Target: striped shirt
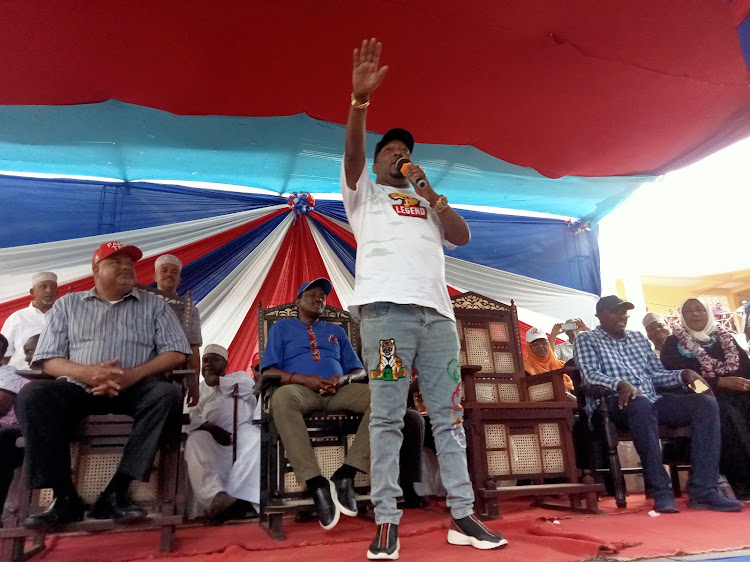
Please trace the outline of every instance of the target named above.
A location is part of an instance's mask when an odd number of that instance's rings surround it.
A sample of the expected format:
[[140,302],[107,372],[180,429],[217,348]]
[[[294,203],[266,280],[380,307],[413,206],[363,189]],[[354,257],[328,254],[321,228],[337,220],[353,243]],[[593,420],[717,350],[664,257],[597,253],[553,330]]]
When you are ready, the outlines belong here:
[[[593,330],[579,333],[574,344],[574,359],[580,370],[583,382],[590,384],[601,385],[616,391],[619,382],[624,381],[634,385],[652,403],[659,399],[656,387],[675,387],[682,386],[681,370],[666,370],[654,353],[646,337],[639,332],[626,331],[624,337],[615,340],[599,326]],[[590,416],[595,410],[599,400],[593,397],[587,397],[586,410]]]
[[135,288],[118,302],[111,303],[98,296],[94,288],[86,292],[77,292],[66,295],[57,300],[48,314],[47,324],[41,334],[33,359],[33,363],[47,359],[62,357],[79,364],[90,365],[117,358],[119,367],[125,369],[134,368],[147,362],[163,352],[174,351],[190,354],[190,346],[177,316],[163,300],[155,295]]

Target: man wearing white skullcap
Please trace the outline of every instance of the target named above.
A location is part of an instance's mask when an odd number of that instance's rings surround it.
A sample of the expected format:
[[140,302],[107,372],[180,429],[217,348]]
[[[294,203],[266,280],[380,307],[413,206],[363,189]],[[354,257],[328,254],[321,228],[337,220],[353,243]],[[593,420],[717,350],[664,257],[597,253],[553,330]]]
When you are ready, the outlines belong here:
[[13,313],[8,317],[0,332],[6,337],[9,343],[5,356],[2,360],[2,364],[8,364],[17,369],[28,369],[29,365],[26,361],[23,346],[29,337],[40,333],[46,322],[46,314],[52,307],[58,295],[57,277],[55,273],[49,272],[40,272],[32,275],[32,287],[29,292],[33,299],[29,306]]
[[654,313],[648,313],[643,318],[642,323],[646,331],[646,334],[648,338],[654,346],[656,355],[659,356],[665,340],[672,332],[669,326],[662,316]]
[[[188,396],[187,401],[189,407],[198,404],[199,390],[197,373],[199,373],[201,360],[200,349],[202,340],[199,310],[193,304],[192,321],[186,335],[190,344],[192,353],[189,357],[189,367],[197,372],[194,379],[188,381]],[[181,275],[183,264],[177,256],[170,254],[162,254],[155,261],[155,274],[154,279],[158,289],[172,296],[177,296],[177,289],[182,280]]]
[[[189,409],[191,419],[185,451],[185,455],[190,483],[199,507],[211,521],[218,523],[231,518],[242,517],[249,509],[248,501],[257,511],[259,502],[260,470],[260,430],[252,422],[256,401],[252,391],[254,382],[251,376],[243,371],[227,373],[228,351],[220,345],[210,344],[204,348],[202,367],[203,380],[200,385],[200,398],[197,405]],[[234,426],[234,404],[233,391],[236,384],[238,400],[237,405],[236,436]],[[233,463],[233,439],[237,444],[237,456]]]

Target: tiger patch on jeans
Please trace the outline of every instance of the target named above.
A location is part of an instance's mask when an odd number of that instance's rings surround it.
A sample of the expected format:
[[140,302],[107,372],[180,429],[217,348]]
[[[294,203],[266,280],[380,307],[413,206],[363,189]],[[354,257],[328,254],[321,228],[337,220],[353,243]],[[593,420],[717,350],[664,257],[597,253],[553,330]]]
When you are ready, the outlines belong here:
[[379,342],[379,350],[380,360],[376,369],[370,371],[370,376],[372,380],[382,380],[395,381],[406,376],[406,370],[402,366],[401,360],[396,354],[396,348],[395,339],[381,339]]

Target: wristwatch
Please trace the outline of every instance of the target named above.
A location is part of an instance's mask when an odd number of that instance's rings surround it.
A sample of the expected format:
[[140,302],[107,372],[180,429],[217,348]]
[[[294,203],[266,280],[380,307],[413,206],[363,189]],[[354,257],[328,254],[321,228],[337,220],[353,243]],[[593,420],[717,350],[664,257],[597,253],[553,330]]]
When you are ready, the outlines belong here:
[[443,195],[439,195],[433,206],[433,208],[436,213],[440,213],[444,211],[448,208],[448,198]]

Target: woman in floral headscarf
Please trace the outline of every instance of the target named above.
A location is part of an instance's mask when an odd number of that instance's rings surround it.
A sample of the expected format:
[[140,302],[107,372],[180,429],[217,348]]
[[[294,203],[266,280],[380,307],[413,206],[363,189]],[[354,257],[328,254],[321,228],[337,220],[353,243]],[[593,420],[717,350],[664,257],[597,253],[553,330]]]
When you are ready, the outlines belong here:
[[681,308],[680,324],[664,342],[660,358],[666,369],[692,369],[700,373],[712,389],[720,406],[722,435],[721,468],[740,499],[750,499],[750,360],[731,334],[716,324],[713,314],[697,299],[688,299]]

